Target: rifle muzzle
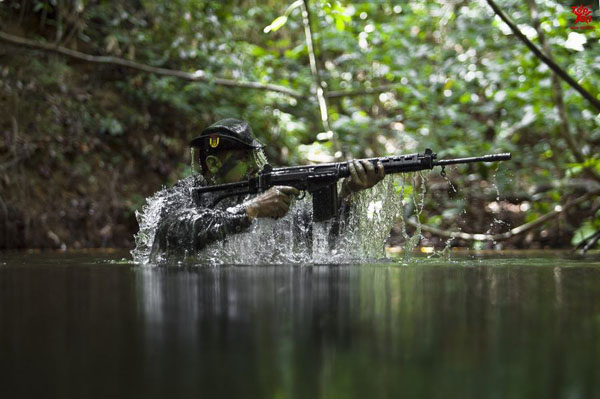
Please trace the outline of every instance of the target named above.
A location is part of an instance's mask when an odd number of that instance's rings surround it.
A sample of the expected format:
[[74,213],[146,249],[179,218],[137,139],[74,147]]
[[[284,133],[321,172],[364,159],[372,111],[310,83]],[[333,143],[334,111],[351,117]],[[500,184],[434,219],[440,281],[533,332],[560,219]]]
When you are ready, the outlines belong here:
[[433,163],[434,166],[443,166],[457,164],[465,163],[484,162],[492,162],[510,160],[511,158],[511,153],[503,153],[499,154],[490,154],[478,157],[473,157],[452,159],[435,161]]

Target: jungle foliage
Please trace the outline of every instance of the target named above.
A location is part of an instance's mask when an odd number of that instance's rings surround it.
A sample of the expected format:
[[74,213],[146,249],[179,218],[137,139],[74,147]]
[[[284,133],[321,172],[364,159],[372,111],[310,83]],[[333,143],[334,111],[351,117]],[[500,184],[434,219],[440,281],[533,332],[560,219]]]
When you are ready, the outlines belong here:
[[[202,76],[205,82],[158,75],[111,64],[86,63],[70,57],[0,41],[0,132],[0,198],[5,220],[0,247],[33,246],[128,246],[136,229],[134,214],[147,195],[189,173],[186,143],[205,126],[220,118],[237,117],[248,120],[267,147],[271,162],[280,165],[415,152],[430,147],[442,158],[512,151],[513,160],[502,165],[473,165],[446,170],[454,188],[438,174],[431,174],[421,223],[444,230],[498,233],[540,217],[600,187],[600,112],[549,70],[494,13],[485,1],[455,1],[361,2],[313,0],[308,5],[318,70],[324,91],[331,134],[322,122],[302,16],[303,2],[264,0],[215,1],[197,0],[133,0],[121,2],[102,0],[0,0],[0,31],[96,56],[108,56]],[[596,9],[589,29],[571,29],[576,19],[569,4],[552,0],[504,1],[498,3],[520,30],[591,94],[600,100],[600,15]],[[600,229],[600,200],[597,194],[501,245],[524,247],[573,245]],[[277,85],[293,90],[294,94],[222,84],[219,80]],[[424,244],[443,245],[443,240],[427,233]],[[481,247],[491,244],[457,240],[452,243]]]

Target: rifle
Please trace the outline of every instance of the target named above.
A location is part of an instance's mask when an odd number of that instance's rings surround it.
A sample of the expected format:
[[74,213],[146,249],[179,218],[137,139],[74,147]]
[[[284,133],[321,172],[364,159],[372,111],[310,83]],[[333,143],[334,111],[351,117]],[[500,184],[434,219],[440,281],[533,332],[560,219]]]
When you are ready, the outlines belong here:
[[[216,192],[220,193],[213,202],[213,206],[226,197],[260,193],[276,185],[291,186],[303,191],[307,191],[313,195],[313,221],[318,222],[327,220],[337,215],[338,205],[337,180],[350,176],[349,161],[343,162],[275,168],[268,164],[256,176],[240,182],[192,188],[193,196],[198,196],[208,192]],[[378,161],[383,164],[385,174],[402,173],[431,169],[436,166],[442,166],[442,175],[444,175],[444,167],[448,165],[481,162],[491,162],[508,160],[512,157],[510,153],[492,154],[483,156],[441,160],[435,160],[437,156],[429,147],[423,154],[417,154],[402,155],[365,159],[377,166]]]

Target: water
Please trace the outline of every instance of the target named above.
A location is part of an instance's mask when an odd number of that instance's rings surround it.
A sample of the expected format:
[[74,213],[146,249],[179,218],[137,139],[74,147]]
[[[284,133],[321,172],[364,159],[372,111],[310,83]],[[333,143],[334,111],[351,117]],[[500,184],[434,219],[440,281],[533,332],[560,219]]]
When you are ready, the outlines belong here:
[[111,397],[293,398],[600,398],[600,254],[572,258],[564,253],[525,253],[478,258],[453,256],[450,260],[412,258],[376,264],[245,266],[172,266],[151,267],[107,261],[121,259],[125,253],[29,254],[0,253],[0,397],[106,398]]

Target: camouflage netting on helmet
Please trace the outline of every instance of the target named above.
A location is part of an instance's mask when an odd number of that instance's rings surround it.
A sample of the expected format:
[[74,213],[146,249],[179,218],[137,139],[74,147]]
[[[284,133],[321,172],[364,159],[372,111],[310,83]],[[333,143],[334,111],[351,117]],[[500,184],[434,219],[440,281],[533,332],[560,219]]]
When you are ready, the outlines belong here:
[[262,169],[268,162],[267,158],[262,149],[255,149],[253,150],[252,151],[252,159],[257,166],[262,170]]

